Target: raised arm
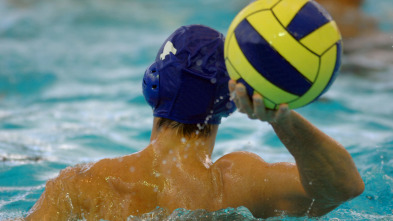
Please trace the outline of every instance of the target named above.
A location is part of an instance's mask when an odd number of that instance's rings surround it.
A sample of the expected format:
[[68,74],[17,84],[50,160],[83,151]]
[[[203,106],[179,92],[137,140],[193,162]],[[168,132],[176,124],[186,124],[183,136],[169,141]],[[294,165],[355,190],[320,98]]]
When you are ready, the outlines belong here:
[[[252,103],[246,93],[244,85],[229,81],[229,87],[231,92],[236,92],[236,104],[241,112],[247,113],[250,118],[269,122],[284,145],[294,157],[296,162],[301,184],[308,198],[312,200],[312,204],[307,210],[307,214],[313,216],[320,216],[332,210],[342,203],[362,193],[364,189],[364,184],[350,155],[341,144],[319,130],[304,118],[294,111],[289,110],[287,105],[284,104],[276,111],[264,109],[263,99],[259,94],[254,94]],[[297,185],[295,181],[287,185]],[[288,172],[288,176],[292,176],[293,173]],[[293,204],[297,204],[295,199]]]

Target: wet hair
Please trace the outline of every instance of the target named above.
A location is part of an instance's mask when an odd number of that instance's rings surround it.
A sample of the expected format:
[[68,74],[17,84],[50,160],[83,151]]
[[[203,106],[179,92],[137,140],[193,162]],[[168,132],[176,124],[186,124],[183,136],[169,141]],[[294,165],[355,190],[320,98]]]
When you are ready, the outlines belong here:
[[212,126],[214,125],[209,124],[186,124],[175,121],[170,119],[164,118],[159,118],[157,123],[158,129],[162,128],[163,127],[167,127],[173,129],[175,129],[177,134],[186,137],[207,137],[211,135]]

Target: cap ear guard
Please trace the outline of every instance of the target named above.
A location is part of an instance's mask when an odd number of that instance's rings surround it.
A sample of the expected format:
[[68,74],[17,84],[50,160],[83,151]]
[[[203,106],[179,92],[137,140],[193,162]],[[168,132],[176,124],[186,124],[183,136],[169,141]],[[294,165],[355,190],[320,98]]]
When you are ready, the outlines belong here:
[[143,79],[143,86],[142,84],[143,90],[143,94],[145,98],[145,99],[148,103],[153,109],[153,110],[157,107],[159,98],[159,74],[157,70],[156,63],[154,63],[148,67],[145,72]]

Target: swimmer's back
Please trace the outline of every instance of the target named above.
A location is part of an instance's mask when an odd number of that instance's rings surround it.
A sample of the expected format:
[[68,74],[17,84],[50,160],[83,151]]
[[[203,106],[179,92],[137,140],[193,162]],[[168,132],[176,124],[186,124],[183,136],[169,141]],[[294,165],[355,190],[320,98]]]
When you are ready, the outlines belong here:
[[[170,156],[159,157],[147,149],[138,153],[115,159],[104,159],[89,165],[83,165],[63,170],[58,177],[48,182],[44,193],[36,205],[42,212],[35,213],[34,220],[38,220],[48,214],[47,220],[60,219],[68,219],[70,210],[73,214],[85,214],[81,216],[70,216],[74,218],[92,220],[98,219],[119,220],[124,220],[130,215],[138,215],[153,211],[158,205],[171,211],[177,208],[197,209],[218,210],[223,208],[244,206],[248,208],[258,217],[266,217],[278,213],[274,208],[298,211],[300,206],[309,203],[301,186],[296,168],[292,163],[268,164],[255,154],[247,152],[234,152],[224,156],[209,166],[202,163],[179,164]],[[293,205],[295,200],[299,203]]]
[[[104,159],[92,164],[79,165],[75,167],[70,167],[61,171],[58,177],[47,182],[45,191],[32,211],[37,210],[32,217],[27,217],[27,220],[68,220],[71,218],[93,220],[103,219],[112,220],[123,220],[130,215],[130,211],[134,211],[137,213],[144,213],[149,212],[156,207],[156,193],[154,189],[157,184],[155,179],[148,175],[151,170],[151,162],[149,163],[147,157],[141,157],[142,154],[133,154],[121,158],[109,159]],[[144,165],[143,167],[135,165]]]

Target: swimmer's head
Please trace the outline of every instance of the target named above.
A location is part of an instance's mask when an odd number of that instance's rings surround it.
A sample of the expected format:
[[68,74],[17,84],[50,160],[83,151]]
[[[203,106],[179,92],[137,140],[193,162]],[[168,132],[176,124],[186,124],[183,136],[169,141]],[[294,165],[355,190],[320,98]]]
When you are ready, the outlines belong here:
[[154,63],[147,68],[143,80],[143,93],[146,100],[153,109],[155,117],[166,118],[184,124],[220,124],[222,117],[226,117],[237,109],[231,100],[227,84],[230,79],[226,69],[223,53],[224,43],[224,36],[215,30],[205,26],[199,25],[183,26],[176,30],[163,44],[158,53]]

